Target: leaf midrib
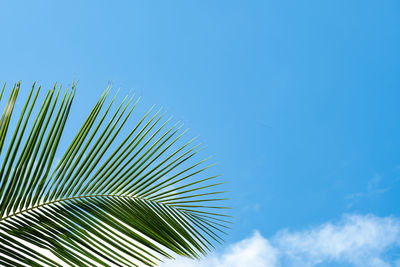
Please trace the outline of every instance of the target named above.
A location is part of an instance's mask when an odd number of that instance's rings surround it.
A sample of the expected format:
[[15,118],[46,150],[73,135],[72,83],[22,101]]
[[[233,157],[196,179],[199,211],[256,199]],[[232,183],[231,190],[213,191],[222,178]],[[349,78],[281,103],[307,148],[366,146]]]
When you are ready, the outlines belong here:
[[[16,216],[34,209],[53,204],[60,202],[64,202],[76,199],[96,198],[97,197],[111,197],[124,198],[128,198],[132,199],[137,197],[130,196],[126,195],[104,194],[99,195],[99,194],[95,195],[91,195],[77,196],[59,199],[48,202],[43,203],[36,205],[33,206],[11,214],[2,218],[0,218],[0,223],[6,220]],[[141,198],[139,199],[146,200],[145,198]]]

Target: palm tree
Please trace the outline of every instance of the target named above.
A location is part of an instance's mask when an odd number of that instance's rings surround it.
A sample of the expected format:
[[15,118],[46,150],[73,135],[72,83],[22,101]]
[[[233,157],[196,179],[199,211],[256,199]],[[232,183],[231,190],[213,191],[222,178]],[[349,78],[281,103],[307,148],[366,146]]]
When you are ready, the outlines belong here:
[[[138,101],[128,95],[112,113],[115,96],[108,104],[109,86],[102,94],[64,154],[57,156],[57,152],[75,94],[75,85],[64,93],[55,85],[53,89],[49,90],[41,103],[38,97],[41,88],[34,85],[27,93],[26,101],[21,103],[20,114],[16,114],[18,120],[11,120],[20,88],[20,82],[12,89],[0,121],[0,244],[0,266],[62,266],[66,264],[74,266],[123,266],[156,265],[164,258],[172,258],[175,254],[197,259],[210,251],[216,242],[222,242],[221,234],[231,221],[220,204],[222,191],[216,188],[223,183],[217,177],[208,175],[207,159],[191,163],[199,149],[199,145],[194,145],[194,139],[183,143],[181,138],[185,133],[177,123],[171,127],[159,112],[149,111],[133,125],[127,122]],[[130,125],[130,133],[118,141],[120,131],[124,125]],[[0,97],[0,104],[3,100],[4,84]]]

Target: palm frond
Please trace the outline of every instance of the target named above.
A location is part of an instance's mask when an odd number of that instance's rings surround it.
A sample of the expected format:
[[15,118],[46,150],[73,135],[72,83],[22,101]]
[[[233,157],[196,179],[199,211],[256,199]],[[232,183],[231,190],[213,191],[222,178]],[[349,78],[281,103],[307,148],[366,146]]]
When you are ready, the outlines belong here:
[[[40,88],[33,85],[14,124],[10,124],[20,90],[20,83],[13,86],[0,121],[0,157],[2,161],[0,173],[0,265],[11,266],[60,266],[59,262],[34,248],[46,249],[65,264],[83,266],[136,266],[140,264],[155,266],[163,257],[170,258],[176,255],[197,258],[207,254],[214,246],[215,242],[220,243],[231,218],[223,210],[228,208],[220,204],[225,198],[221,197],[226,191],[219,189],[223,183],[217,175],[208,175],[208,170],[213,164],[207,164],[209,159],[196,160],[196,156],[201,149],[195,138],[184,142],[185,131],[179,122],[172,125],[170,119],[165,119],[161,111],[151,109],[134,124],[129,121],[139,100],[128,96],[114,109],[117,95],[107,104],[110,87],[104,91],[59,161],[55,160],[76,91],[75,86],[63,93],[57,85],[46,93],[43,101],[39,101]],[[123,127],[130,127],[130,132],[124,137],[120,137]],[[1,90],[0,101],[3,102],[5,86]]]

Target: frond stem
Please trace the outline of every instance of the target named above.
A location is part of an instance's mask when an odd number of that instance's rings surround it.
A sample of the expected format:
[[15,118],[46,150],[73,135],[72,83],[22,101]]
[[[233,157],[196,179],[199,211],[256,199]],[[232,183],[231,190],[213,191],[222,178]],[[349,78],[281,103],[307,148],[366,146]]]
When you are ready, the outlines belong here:
[[[128,198],[132,199],[133,198],[138,198],[133,196],[123,195],[103,194],[99,194],[101,195],[95,195],[77,196],[65,198],[60,199],[35,205],[31,207],[27,208],[11,214],[2,218],[0,218],[0,222],[4,221],[12,217],[16,216],[34,209],[39,208],[43,206],[54,204],[58,202],[64,202],[76,199],[94,198],[101,197],[111,197],[124,198]],[[148,200],[144,198],[143,198],[139,198],[143,200]]]

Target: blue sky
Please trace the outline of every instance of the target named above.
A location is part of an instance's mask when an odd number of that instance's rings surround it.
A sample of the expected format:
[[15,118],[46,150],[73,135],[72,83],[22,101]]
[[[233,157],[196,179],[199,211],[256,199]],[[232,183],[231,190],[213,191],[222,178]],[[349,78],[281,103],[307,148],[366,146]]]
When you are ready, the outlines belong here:
[[[207,145],[206,153],[214,155],[230,189],[235,223],[225,246],[235,244],[257,233],[266,238],[274,237],[284,229],[291,231],[305,231],[331,223],[341,225],[349,222],[346,216],[380,220],[400,217],[399,197],[400,193],[400,63],[400,3],[395,1],[230,1],[66,1],[60,4],[53,1],[14,1],[0,4],[0,80],[11,83],[21,80],[24,87],[30,87],[34,80],[48,88],[56,81],[66,86],[79,79],[77,96],[71,115],[74,119],[70,127],[76,128],[109,82],[123,93],[133,91],[142,96],[142,105],[148,107],[154,104],[161,106],[190,128],[190,133]],[[389,251],[385,259],[392,264],[400,256]]]

